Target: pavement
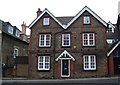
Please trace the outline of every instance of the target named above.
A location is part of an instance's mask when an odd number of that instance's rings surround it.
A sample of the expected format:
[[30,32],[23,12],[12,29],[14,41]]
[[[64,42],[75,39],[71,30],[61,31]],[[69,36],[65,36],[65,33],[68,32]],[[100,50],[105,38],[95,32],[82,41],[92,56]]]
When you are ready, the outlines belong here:
[[80,83],[96,83],[94,82],[101,83],[119,83],[120,81],[120,77],[101,77],[99,78],[87,78],[73,79],[36,79],[38,80],[33,79],[21,78],[2,78],[2,83],[14,83],[12,82],[17,83],[77,83],[75,82]]

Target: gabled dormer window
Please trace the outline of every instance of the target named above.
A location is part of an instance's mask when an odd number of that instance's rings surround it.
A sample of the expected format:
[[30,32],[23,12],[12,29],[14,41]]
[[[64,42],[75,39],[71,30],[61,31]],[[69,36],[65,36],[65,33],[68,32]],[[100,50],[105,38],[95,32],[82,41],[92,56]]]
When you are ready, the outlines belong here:
[[115,25],[114,25],[110,22],[108,22],[108,28],[107,33],[114,33],[115,29]]
[[43,18],[43,25],[49,25],[49,18]]
[[16,36],[19,37],[20,37],[20,31],[16,30]]
[[8,33],[13,34],[13,28],[14,27],[10,26],[8,28]]
[[83,19],[83,24],[90,24],[90,16],[84,16]]

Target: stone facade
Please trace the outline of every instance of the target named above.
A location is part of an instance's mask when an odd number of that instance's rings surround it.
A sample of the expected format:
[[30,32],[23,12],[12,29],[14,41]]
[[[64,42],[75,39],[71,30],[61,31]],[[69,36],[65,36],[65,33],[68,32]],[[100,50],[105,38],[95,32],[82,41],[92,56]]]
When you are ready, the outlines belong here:
[[[17,59],[18,56],[24,56],[26,58],[28,55],[28,44],[30,44],[26,41],[23,41],[20,35],[19,38],[17,35],[16,37],[16,32],[17,34],[16,30],[21,33],[21,32],[17,27],[13,26],[8,22],[0,21],[1,22],[2,34],[2,39],[1,43],[2,42],[1,46],[2,52],[2,60],[3,70],[2,68],[3,72],[3,77],[6,76],[4,77],[13,76],[18,76],[16,75],[17,67],[17,61],[21,61]],[[14,56],[15,55],[14,52],[15,47],[18,51],[18,55],[17,53],[16,57],[15,59]],[[8,29],[9,31],[9,27],[10,25],[12,30],[13,29],[12,33],[13,34],[9,33]],[[12,73],[15,71],[15,74]]]
[[[97,19],[90,13],[86,10],[66,29],[64,29],[57,23],[53,17],[47,13],[44,13],[38,21],[30,28],[31,30],[30,42],[29,47],[29,77],[32,78],[38,79],[45,78],[77,78],[90,77],[107,76],[107,58],[106,53],[107,55],[106,38],[106,26],[105,26]],[[66,51],[70,53],[75,60],[74,62],[72,59],[69,60],[70,64],[70,76],[68,77],[61,77],[61,62],[60,58],[57,62],[56,60],[58,57],[64,50],[68,50]],[[83,69],[83,55],[96,55],[96,70],[92,71],[91,70],[87,70],[87,71]],[[38,70],[38,56],[41,55],[50,55],[50,70],[48,71],[42,71]],[[83,44],[82,37],[82,33],[92,33],[90,32],[95,33],[95,46],[89,47],[85,47],[81,44]],[[51,34],[51,46],[48,48],[43,48],[39,47],[39,34],[41,34],[42,33],[47,33]],[[68,47],[62,47],[62,34],[64,33],[70,33],[70,46]],[[90,16],[91,22],[91,24],[89,25],[84,25],[83,22],[83,16],[87,16],[85,15]],[[45,17],[49,17],[50,21],[50,25],[46,26],[43,26],[43,18]]]

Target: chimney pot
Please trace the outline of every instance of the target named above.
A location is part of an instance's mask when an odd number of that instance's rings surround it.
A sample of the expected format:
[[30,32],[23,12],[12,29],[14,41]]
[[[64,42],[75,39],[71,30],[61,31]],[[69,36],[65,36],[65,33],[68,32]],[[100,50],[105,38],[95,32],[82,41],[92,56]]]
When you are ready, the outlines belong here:
[[38,8],[38,11],[35,13],[37,13],[37,17],[43,12],[39,9],[41,8]]

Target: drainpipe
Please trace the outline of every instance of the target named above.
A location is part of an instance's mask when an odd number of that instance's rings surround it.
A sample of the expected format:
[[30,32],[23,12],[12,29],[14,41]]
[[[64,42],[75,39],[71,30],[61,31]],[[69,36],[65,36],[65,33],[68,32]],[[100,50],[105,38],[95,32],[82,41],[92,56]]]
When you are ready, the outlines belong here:
[[[110,55],[106,57],[108,58],[106,59],[107,61],[107,76],[109,76],[109,59]],[[109,26],[108,22],[107,25],[107,31],[109,27]],[[107,34],[106,35],[107,37]],[[107,39],[107,38],[106,37],[106,39]],[[107,51],[108,53],[108,50]]]
[[53,52],[54,56],[53,69],[53,77],[55,80],[55,60],[56,48],[56,39],[55,39],[57,34],[64,32],[66,29],[63,29],[63,30],[56,33],[54,33],[54,45]]

